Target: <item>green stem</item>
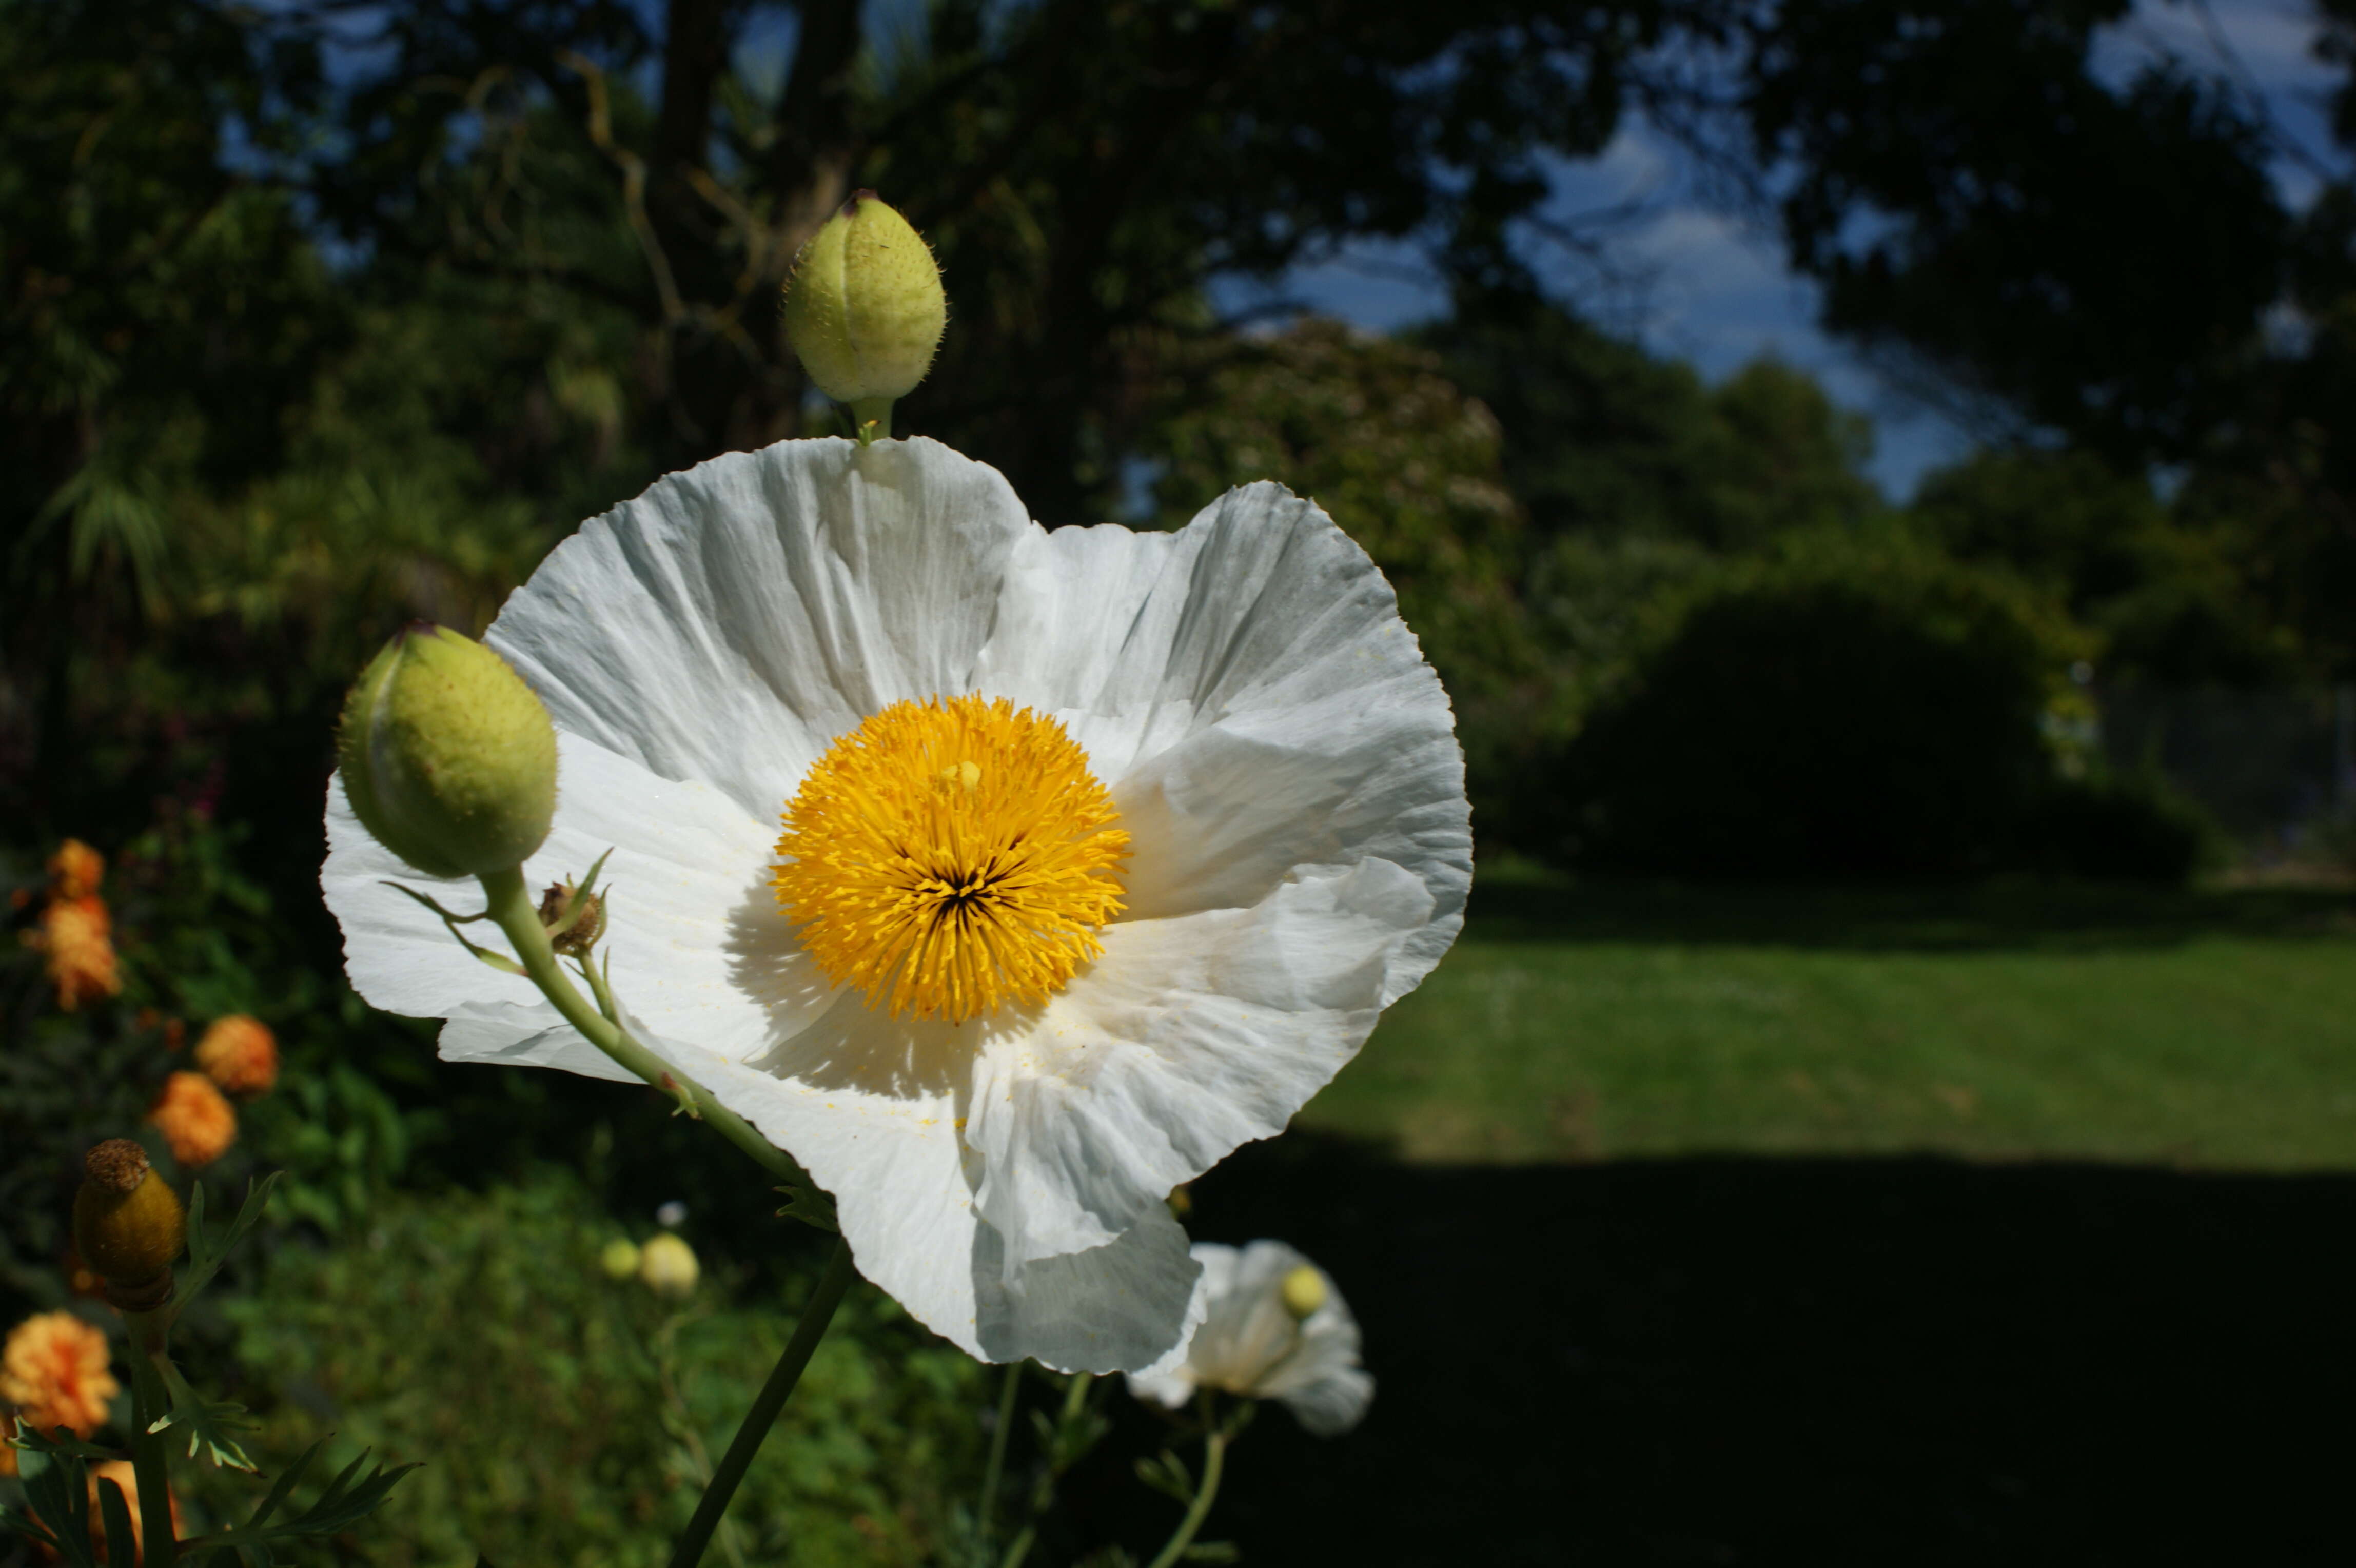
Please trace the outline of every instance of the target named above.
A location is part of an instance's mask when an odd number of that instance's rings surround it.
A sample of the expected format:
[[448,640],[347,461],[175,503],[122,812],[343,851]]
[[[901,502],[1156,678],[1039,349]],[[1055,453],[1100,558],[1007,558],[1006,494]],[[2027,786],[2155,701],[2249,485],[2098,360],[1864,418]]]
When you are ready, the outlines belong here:
[[867,445],[875,440],[889,439],[892,435],[892,414],[894,400],[888,398],[853,400],[849,405],[854,431],[861,445]]
[[751,1463],[823,1336],[855,1273],[847,1243],[839,1241],[783,1354],[747,1413],[720,1463],[670,1560],[669,1568],[694,1568]]
[[1221,1477],[1226,1434],[1214,1421],[1213,1397],[1207,1389],[1203,1393],[1202,1413],[1205,1427],[1205,1448],[1203,1477],[1194,1497],[1178,1528],[1148,1568],[1170,1568],[1179,1561],[1205,1520],[1215,1499]]
[[518,868],[481,876],[490,917],[510,941],[526,973],[570,1025],[607,1056],[645,1080],[674,1095],[690,1113],[706,1122],[749,1155],[807,1197],[814,1197],[818,1190],[807,1173],[744,1119],[720,1103],[709,1091],[655,1055],[583,997],[562,968]]
[[133,1415],[132,1460],[138,1495],[143,1563],[151,1568],[169,1568],[177,1554],[171,1518],[166,1434],[149,1430],[170,1410],[170,1399],[155,1359],[165,1354],[170,1315],[166,1312],[125,1314],[132,1336]]
[[1094,1375],[1079,1371],[1070,1377],[1040,1472],[1028,1498],[1023,1527],[1012,1542],[999,1568],[1020,1568],[1036,1539],[1039,1524],[1054,1503],[1055,1487],[1062,1475],[1083,1451],[1074,1434],[1085,1412]]
[[1019,1360],[1007,1366],[989,1452],[979,1509],[978,1541],[985,1555],[994,1521],[995,1506],[1018,1398],[1023,1364]]

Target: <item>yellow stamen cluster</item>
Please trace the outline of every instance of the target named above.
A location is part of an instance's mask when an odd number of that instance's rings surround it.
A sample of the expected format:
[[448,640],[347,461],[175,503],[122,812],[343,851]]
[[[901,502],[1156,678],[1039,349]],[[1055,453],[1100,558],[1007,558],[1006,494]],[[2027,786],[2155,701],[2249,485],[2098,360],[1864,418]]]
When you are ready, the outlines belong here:
[[786,811],[775,886],[780,904],[831,983],[851,985],[893,1014],[961,1022],[1012,1002],[1040,1003],[1103,950],[1097,932],[1122,908],[1119,872],[1130,851],[1108,792],[1089,770],[1085,754],[1055,720],[1005,702],[972,695],[892,704],[836,742],[813,768]]

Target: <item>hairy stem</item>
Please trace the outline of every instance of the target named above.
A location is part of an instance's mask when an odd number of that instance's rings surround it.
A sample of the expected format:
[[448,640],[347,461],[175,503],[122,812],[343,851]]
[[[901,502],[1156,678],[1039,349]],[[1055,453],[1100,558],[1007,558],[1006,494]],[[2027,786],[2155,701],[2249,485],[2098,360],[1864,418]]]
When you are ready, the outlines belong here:
[[694,1568],[720,1521],[731,1498],[825,1332],[855,1273],[848,1244],[839,1241],[783,1354],[742,1423],[670,1558],[669,1568]]
[[1202,1394],[1202,1414],[1205,1429],[1204,1473],[1194,1497],[1178,1528],[1148,1568],[1170,1568],[1180,1560],[1205,1521],[1214,1503],[1221,1477],[1227,1436],[1214,1418],[1213,1397],[1207,1389]]
[[138,1497],[143,1563],[152,1568],[169,1568],[177,1555],[171,1518],[166,1434],[150,1429],[170,1411],[170,1399],[155,1359],[165,1354],[169,1312],[126,1314],[132,1331],[133,1420],[132,1459]]
[[668,1064],[603,1014],[576,989],[562,967],[519,868],[481,876],[490,916],[513,946],[526,973],[570,1025],[611,1058],[649,1083],[673,1094],[689,1112],[712,1126],[732,1143],[802,1194],[815,1196],[816,1186],[798,1165],[699,1084]]
[[993,1527],[996,1502],[1019,1392],[1023,1364],[1020,1360],[1007,1366],[991,1443],[980,1501],[977,1530],[978,1541],[985,1552]]

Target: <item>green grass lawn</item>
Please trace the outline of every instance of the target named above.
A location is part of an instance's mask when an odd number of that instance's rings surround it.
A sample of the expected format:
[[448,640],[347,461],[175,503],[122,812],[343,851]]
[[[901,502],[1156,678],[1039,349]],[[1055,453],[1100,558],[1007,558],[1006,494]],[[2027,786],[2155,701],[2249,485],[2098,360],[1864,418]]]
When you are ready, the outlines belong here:
[[2056,1156],[2254,1169],[2356,1167],[2356,894],[2313,890],[2161,891],[2017,886],[1948,891],[1684,890],[1585,886],[1505,876],[1483,883],[1465,937],[1434,975],[1387,1015],[1361,1058],[1302,1113],[1299,1125],[1386,1141],[1409,1160],[1520,1162],[1715,1152],[1860,1153],[1929,1150],[1987,1157]]

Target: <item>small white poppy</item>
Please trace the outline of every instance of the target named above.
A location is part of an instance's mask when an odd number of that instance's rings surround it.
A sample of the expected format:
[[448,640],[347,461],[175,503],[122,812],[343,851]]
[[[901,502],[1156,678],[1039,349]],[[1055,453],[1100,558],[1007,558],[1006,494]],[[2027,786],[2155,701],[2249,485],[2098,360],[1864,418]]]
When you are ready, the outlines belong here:
[[[550,838],[523,868],[531,886],[579,875],[610,846],[605,952],[632,1032],[798,1160],[831,1195],[859,1270],[969,1354],[1090,1371],[1144,1368],[1184,1341],[1197,1270],[1162,1199],[1244,1142],[1271,1135],[1357,1051],[1381,1012],[1429,973],[1459,929],[1471,873],[1469,816],[1449,704],[1373,563],[1313,505],[1268,483],[1230,492],[1176,533],[1038,527],[998,473],[935,443],[817,440],[717,457],[584,524],[510,599],[486,636],[544,699],[559,732],[560,798]],[[384,883],[427,883],[369,839],[331,783],[323,885],[358,992],[388,1011],[443,1018],[442,1056],[624,1078],[524,981],[468,959],[432,914]]]
[[1349,1430],[1362,1420],[1374,1394],[1374,1380],[1359,1365],[1360,1336],[1356,1323],[1329,1278],[1304,1256],[1281,1241],[1261,1240],[1238,1249],[1215,1243],[1195,1243],[1191,1253],[1204,1270],[1199,1288],[1206,1314],[1183,1353],[1128,1379],[1132,1394],[1173,1409],[1183,1407],[1205,1387],[1245,1397],[1282,1401],[1308,1432],[1323,1437]]

